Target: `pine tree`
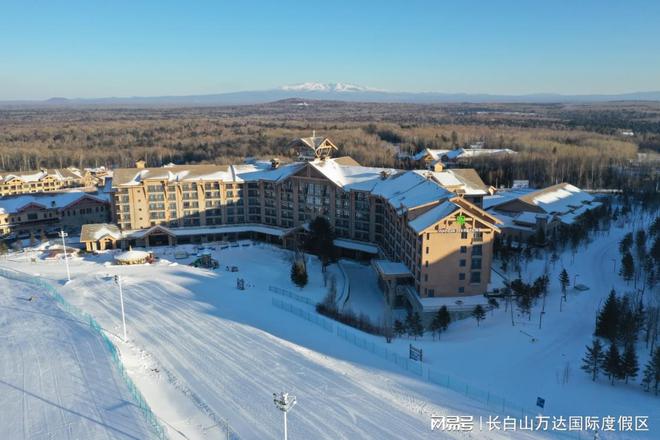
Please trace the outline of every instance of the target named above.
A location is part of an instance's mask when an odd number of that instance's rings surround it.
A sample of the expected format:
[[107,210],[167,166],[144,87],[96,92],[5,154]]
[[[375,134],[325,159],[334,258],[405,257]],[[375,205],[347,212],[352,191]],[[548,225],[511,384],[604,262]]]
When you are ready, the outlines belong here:
[[625,379],[625,382],[628,383],[628,378],[635,378],[637,375],[639,370],[639,366],[636,352],[633,343],[627,344],[622,358],[621,363],[622,374]]
[[619,308],[619,302],[616,296],[616,292],[612,290],[609,295],[598,316],[596,326],[595,335],[606,338],[611,342],[615,342],[616,340],[618,328]]
[[598,339],[594,339],[591,347],[587,345],[587,352],[585,356],[582,360],[583,364],[580,368],[592,376],[592,381],[595,381],[597,377],[601,370],[604,359],[604,355],[602,345]]
[[622,255],[623,255],[629,251],[633,243],[633,234],[628,232],[620,242],[619,245],[619,250]]
[[479,326],[481,320],[485,319],[485,312],[483,308],[479,303],[473,310],[472,315],[475,319],[477,321],[477,325]]
[[609,348],[605,356],[603,363],[603,370],[608,376],[612,384],[614,384],[614,380],[622,377],[621,370],[621,361],[619,353],[616,346],[613,342]]
[[432,332],[434,338],[438,334],[446,330],[451,319],[446,306],[442,306],[438,311],[434,317],[433,321],[431,322],[430,329]]
[[406,319],[406,324],[407,330],[409,335],[414,337],[415,339],[419,336],[423,336],[424,330],[419,313],[415,312],[413,313],[409,313]]
[[442,331],[446,331],[448,327],[451,322],[451,316],[446,306],[443,305],[439,310],[438,312],[438,316],[440,321]]
[[397,319],[394,323],[394,332],[397,337],[401,337],[406,332],[406,328],[404,324],[404,323]]
[[648,371],[649,379],[649,388],[653,388],[657,396],[660,388],[660,347],[655,349],[652,357],[649,360],[646,366],[645,371],[645,379]]
[[630,252],[626,252],[622,258],[621,262],[621,266],[620,274],[625,281],[629,281],[633,279],[634,273],[634,261],[632,256]]

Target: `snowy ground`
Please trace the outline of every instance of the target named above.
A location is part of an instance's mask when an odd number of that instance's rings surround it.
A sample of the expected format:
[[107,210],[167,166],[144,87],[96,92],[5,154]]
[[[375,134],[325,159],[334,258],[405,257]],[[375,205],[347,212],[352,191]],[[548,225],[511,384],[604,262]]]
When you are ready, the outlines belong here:
[[[609,416],[632,415],[650,415],[651,432],[628,434],[633,438],[657,438],[660,431],[660,399],[642,390],[639,376],[627,385],[619,381],[612,387],[604,376],[594,383],[580,368],[586,345],[591,343],[597,309],[613,287],[620,295],[633,289],[614,270],[614,258],[618,269],[621,265],[618,244],[624,234],[634,229],[621,224],[606,235],[599,237],[585,249],[580,249],[574,258],[570,250],[562,254],[554,266],[548,262],[551,285],[541,330],[539,326],[540,302],[532,312],[532,319],[514,314],[515,327],[511,325],[511,311],[505,312],[503,303],[498,311],[488,312],[486,318],[478,328],[474,319],[468,319],[450,324],[450,329],[434,342],[430,334],[414,343],[424,349],[425,358],[432,368],[533,408],[538,396],[547,399],[544,414]],[[567,300],[560,314],[559,307],[561,292],[558,280],[563,267],[568,271],[572,285],[577,274],[577,284],[587,285],[590,289],[581,293],[570,286]],[[523,279],[528,282],[543,274],[546,257],[523,266]],[[641,342],[637,344],[641,372],[648,358],[648,353]],[[402,339],[394,341],[404,350],[410,340]],[[509,276],[513,280],[518,275],[510,271]],[[568,380],[562,379],[568,370]],[[625,438],[625,434],[618,434],[617,438]]]
[[[429,384],[303,320],[270,305],[273,296],[304,308],[308,306],[268,291],[270,284],[318,301],[326,292],[316,259],[309,259],[310,284],[301,291],[289,281],[289,256],[285,251],[264,246],[217,249],[212,253],[220,262],[220,270],[210,271],[186,266],[192,259],[130,267],[106,266],[111,255],[90,256],[72,262],[73,282],[60,289],[68,300],[94,315],[108,331],[119,334],[120,323],[117,288],[110,277],[120,273],[124,279],[129,343],[119,344],[126,365],[156,413],[166,421],[171,438],[223,438],[223,419],[241,439],[273,439],[281,437],[281,416],[272,405],[272,392],[286,390],[298,396],[299,403],[289,416],[291,438],[393,438],[436,438],[450,435],[430,431],[430,414],[488,416],[488,410],[457,393]],[[423,348],[427,367],[502,396],[531,410],[539,396],[547,399],[544,414],[567,416],[650,415],[651,433],[604,435],[600,438],[654,438],[660,424],[657,398],[643,392],[638,383],[609,385],[603,379],[594,384],[579,368],[585,345],[591,341],[596,308],[614,286],[620,294],[630,288],[612,270],[612,258],[619,260],[617,243],[628,229],[619,228],[593,242],[574,259],[568,251],[554,267],[550,264],[551,287],[542,329],[538,329],[538,308],[534,310],[532,321],[514,315],[516,326],[503,308],[489,313],[479,329],[471,319],[453,323],[437,342],[428,336],[413,343]],[[370,267],[348,263],[346,271],[351,281],[350,307],[357,312],[366,311],[376,320],[382,299]],[[27,263],[24,259],[0,263],[61,283],[64,273],[62,262]],[[585,292],[571,291],[563,312],[559,313],[558,274],[562,267],[591,289]],[[527,281],[543,273],[544,260],[535,260],[522,270]],[[403,338],[386,347],[405,356],[410,340]],[[495,438],[499,433],[452,434],[462,438]],[[236,290],[236,277],[245,278],[248,288],[244,291]],[[172,249],[157,249],[166,260],[174,261]],[[523,433],[500,433],[503,438],[524,438]],[[225,272],[225,264],[239,266],[239,273]],[[364,337],[384,345],[382,338]],[[568,381],[561,379],[568,369]]]
[[[289,263],[280,250],[263,247],[238,247],[213,252],[222,264],[239,265],[239,272],[210,271],[165,263],[132,267],[104,266],[107,255],[72,261],[73,281],[60,289],[69,301],[89,312],[111,333],[121,334],[117,286],[108,275],[121,274],[123,279],[129,342],[125,344],[118,343],[129,370],[153,409],[165,423],[171,438],[224,438],[223,419],[228,420],[232,433],[245,439],[281,439],[281,416],[272,403],[272,392],[289,391],[298,397],[298,404],[289,416],[289,432],[292,439],[363,439],[437,438],[442,436],[430,430],[430,414],[488,416],[488,412],[474,402],[458,394],[424,382],[324,331],[315,325],[272,306],[271,299],[276,296],[266,289],[271,284],[296,292],[289,279]],[[62,281],[62,263],[27,263],[23,261],[5,264],[58,282]],[[326,292],[317,262],[309,264],[310,284],[300,294],[322,296]],[[444,438],[511,438],[501,433],[475,433],[445,433]],[[250,287],[243,292],[236,289],[236,276],[244,277]],[[517,434],[515,438],[530,438],[529,434]]]
[[110,354],[97,334],[92,333],[86,324],[76,321],[59,309],[54,301],[32,286],[0,278],[0,371],[0,439],[152,439],[152,433],[138,408],[132,404],[131,397],[122,380],[111,364]]

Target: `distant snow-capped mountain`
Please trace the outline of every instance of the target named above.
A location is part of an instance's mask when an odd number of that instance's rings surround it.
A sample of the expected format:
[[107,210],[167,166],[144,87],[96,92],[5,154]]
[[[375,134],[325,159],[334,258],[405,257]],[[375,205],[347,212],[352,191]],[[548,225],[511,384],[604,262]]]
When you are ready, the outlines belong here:
[[384,91],[373,88],[351,84],[338,82],[339,83],[329,83],[305,82],[305,83],[290,85],[285,85],[279,88],[284,91],[316,92],[332,93],[333,92],[341,93],[350,92],[382,92]]

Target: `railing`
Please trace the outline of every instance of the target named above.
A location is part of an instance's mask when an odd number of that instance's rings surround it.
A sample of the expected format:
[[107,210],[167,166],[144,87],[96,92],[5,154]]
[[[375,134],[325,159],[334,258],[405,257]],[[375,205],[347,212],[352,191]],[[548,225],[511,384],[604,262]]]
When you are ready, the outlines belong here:
[[272,305],[295,315],[315,324],[319,326],[326,331],[332,333],[334,327],[332,321],[321,317],[317,313],[309,311],[304,310],[289,303],[280,300],[276,298],[272,298]]
[[317,302],[307,297],[297,294],[286,289],[280,288],[275,286],[269,285],[268,290],[271,292],[288,297],[297,301],[310,305],[315,306]]
[[39,278],[22,273],[0,268],[0,275],[6,278],[23,282],[37,286],[41,288],[55,300],[65,312],[73,316],[78,320],[89,324],[90,328],[94,330],[100,337],[109,351],[114,365],[118,370],[137,406],[142,412],[145,418],[152,428],[158,439],[167,439],[164,429],[135,384],[129,376],[122,362],[117,348],[107,336],[97,321],[90,315],[82,311],[65,300],[54,287]]
[[[343,325],[321,317],[318,313],[307,311],[273,297],[272,302],[274,306],[284,310],[322,327],[326,331],[334,333],[340,338],[356,346],[394,364],[426,381],[447,389],[457,392],[473,400],[480,402],[488,409],[503,415],[523,419],[526,415],[529,419],[536,417],[539,413],[528,409],[502,397],[451,376],[434,370],[417,361],[414,361],[391,350],[376,341],[367,339]],[[553,431],[552,435],[584,440],[586,433],[577,431]]]

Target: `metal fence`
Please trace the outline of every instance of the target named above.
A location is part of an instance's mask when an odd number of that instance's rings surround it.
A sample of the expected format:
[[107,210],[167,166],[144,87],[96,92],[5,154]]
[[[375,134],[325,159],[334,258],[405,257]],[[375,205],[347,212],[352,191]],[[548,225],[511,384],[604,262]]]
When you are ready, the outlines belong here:
[[286,289],[280,288],[275,286],[269,285],[268,290],[271,292],[288,297],[295,300],[312,306],[316,306],[317,302],[307,297],[297,294]]
[[90,328],[101,338],[110,353],[112,361],[115,367],[119,372],[129,391],[135,403],[151,426],[156,437],[160,439],[167,439],[164,429],[135,384],[129,376],[122,362],[117,348],[107,336],[97,321],[90,315],[82,311],[65,300],[54,287],[39,278],[23,273],[0,268],[0,275],[6,278],[23,282],[37,286],[42,289],[57,302],[62,310],[73,316],[78,320],[89,324]]
[[326,331],[332,333],[334,328],[333,322],[327,319],[323,318],[315,312],[311,311],[304,310],[289,303],[280,300],[276,298],[272,298],[272,305],[276,307],[291,313],[315,324],[321,327]]

